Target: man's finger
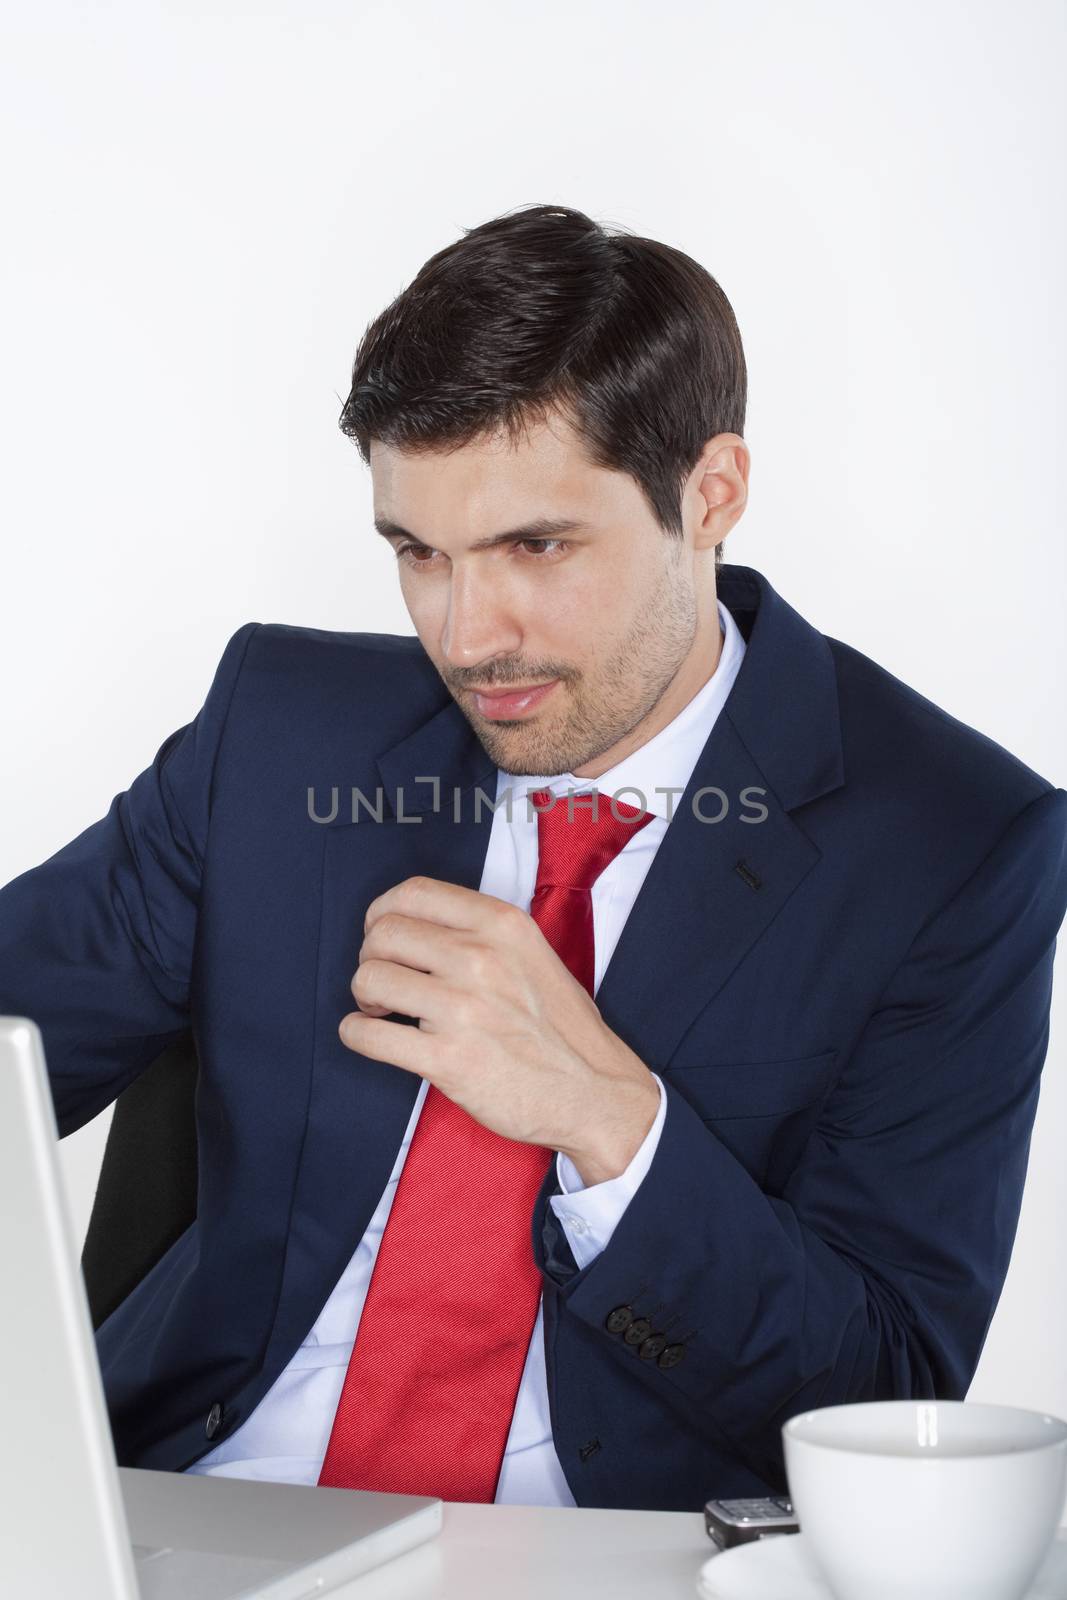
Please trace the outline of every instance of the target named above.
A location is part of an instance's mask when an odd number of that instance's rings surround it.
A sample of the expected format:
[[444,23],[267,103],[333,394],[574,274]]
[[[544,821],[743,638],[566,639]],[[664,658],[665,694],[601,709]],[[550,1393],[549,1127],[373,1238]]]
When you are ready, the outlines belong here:
[[451,980],[460,980],[466,970],[471,941],[469,936],[454,928],[387,908],[377,917],[373,928],[367,930],[359,954],[360,965],[371,959],[377,958]]
[[392,910],[457,929],[472,931],[485,926],[488,919],[500,915],[502,911],[515,912],[510,903],[464,886],[422,875],[415,875],[398,883],[370,902],[365,915],[364,933],[368,932],[381,915]]
[[362,1009],[363,1002],[357,990],[359,984],[366,993],[371,1004],[385,1007],[387,1011],[424,1019],[432,1025],[441,1026],[444,1020],[442,1006],[447,997],[442,985],[433,975],[384,958],[369,958],[361,963],[350,984],[353,995]]
[[369,1017],[359,1012],[346,1014],[339,1026],[339,1036],[348,1048],[371,1059],[389,1063],[433,1080],[431,1064],[433,1046],[429,1037],[416,1028],[407,1025]]

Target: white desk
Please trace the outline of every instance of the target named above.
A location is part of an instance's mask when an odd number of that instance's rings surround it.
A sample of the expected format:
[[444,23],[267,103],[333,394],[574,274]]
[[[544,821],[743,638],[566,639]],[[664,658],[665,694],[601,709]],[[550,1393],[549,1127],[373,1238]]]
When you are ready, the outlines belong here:
[[442,1531],[433,1540],[334,1592],[342,1600],[631,1600],[697,1600],[696,1574],[716,1549],[705,1532],[702,1513],[444,1503]]
[[[697,1600],[696,1574],[716,1549],[705,1532],[701,1513],[485,1505],[445,1502],[442,1531],[433,1540],[334,1592],[339,1600],[634,1600]],[[1058,1534],[1067,1545],[1067,1525]]]

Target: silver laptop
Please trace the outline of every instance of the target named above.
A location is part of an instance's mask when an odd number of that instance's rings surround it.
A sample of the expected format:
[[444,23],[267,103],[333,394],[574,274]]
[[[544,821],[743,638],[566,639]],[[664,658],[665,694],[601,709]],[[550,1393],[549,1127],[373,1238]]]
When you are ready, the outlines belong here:
[[5,1594],[93,1600],[300,1600],[322,1594],[433,1537],[443,1525],[441,1499],[117,1467],[81,1267],[58,1156],[57,1129],[39,1027],[24,1017],[0,1017],[0,1272],[5,1289],[0,1315],[0,1585]]

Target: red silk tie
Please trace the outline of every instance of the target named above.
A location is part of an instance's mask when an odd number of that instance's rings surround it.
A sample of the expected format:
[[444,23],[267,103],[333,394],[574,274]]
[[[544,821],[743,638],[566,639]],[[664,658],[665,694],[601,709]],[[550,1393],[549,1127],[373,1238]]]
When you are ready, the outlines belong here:
[[[430,1083],[414,1132],[378,1251],[318,1482],[325,1485],[432,1496],[454,1501],[492,1503],[543,1287],[531,1245],[532,1211],[554,1151],[502,1137],[479,1123]],[[631,836],[653,817],[617,800],[590,791],[561,798],[537,789],[539,861],[530,913],[573,976],[593,993],[595,955],[590,887]]]

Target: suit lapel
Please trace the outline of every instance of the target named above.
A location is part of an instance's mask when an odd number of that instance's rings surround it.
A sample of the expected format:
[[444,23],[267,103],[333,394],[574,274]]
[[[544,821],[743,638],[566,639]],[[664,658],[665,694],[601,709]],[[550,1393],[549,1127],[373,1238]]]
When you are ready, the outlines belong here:
[[844,782],[835,671],[827,640],[792,609],[757,571],[727,564],[720,569],[717,591],[746,637],[746,652],[733,687],[703,749],[629,915],[596,996],[604,1021],[649,1065],[665,1064],[699,1013],[707,1007],[819,858],[820,851],[790,813]]
[[666,1063],[698,1014],[708,1005],[820,856],[816,847],[780,807],[725,711],[720,715],[638,893],[596,994],[597,1004],[606,1023],[651,1067]]
[[[379,758],[380,790],[357,798],[354,822],[348,794],[339,796],[338,816],[322,825],[321,907],[312,1058],[305,1136],[299,1163],[279,1305],[267,1359],[280,1365],[307,1334],[308,1304],[321,1307],[362,1237],[385,1188],[423,1079],[407,1070],[353,1052],[339,1039],[340,1018],[356,1008],[350,982],[357,968],[367,905],[388,888],[414,874],[426,874],[478,889],[492,825],[492,810],[486,805],[475,822],[475,790],[481,787],[492,801],[496,768],[473,735],[467,739],[455,718],[463,719],[451,700],[412,735]],[[433,811],[434,790],[421,778],[437,776],[447,804]]]

